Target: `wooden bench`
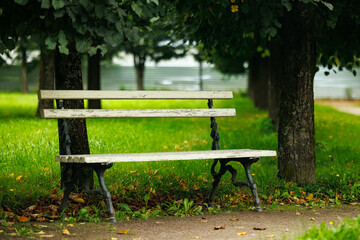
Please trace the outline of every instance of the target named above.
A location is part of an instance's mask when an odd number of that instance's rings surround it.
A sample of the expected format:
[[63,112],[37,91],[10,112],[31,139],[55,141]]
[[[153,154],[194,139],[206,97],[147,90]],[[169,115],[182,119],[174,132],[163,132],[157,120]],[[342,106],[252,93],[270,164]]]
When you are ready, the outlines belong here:
[[[236,186],[246,186],[251,189],[255,207],[255,211],[261,211],[260,202],[257,192],[256,186],[252,178],[251,169],[251,165],[261,157],[276,156],[276,152],[268,150],[235,149],[227,150],[219,150],[219,135],[217,131],[217,123],[214,117],[231,117],[236,115],[235,108],[213,108],[213,99],[232,99],[233,95],[231,91],[87,91],[65,90],[40,90],[38,94],[39,99],[53,99],[58,100],[58,109],[44,109],[42,112],[42,117],[52,119],[63,119],[66,128],[66,119],[85,118],[181,118],[210,117],[211,137],[213,138],[211,150],[203,151],[167,152],[104,154],[95,154],[73,155],[68,151],[66,155],[55,156],[55,161],[68,164],[87,164],[94,169],[98,176],[100,187],[106,203],[110,221],[116,222],[115,215],[111,200],[111,196],[105,185],[104,173],[107,168],[111,167],[114,162],[159,161],[214,159],[211,169],[211,173],[214,178],[212,189],[209,198],[209,206],[213,206],[216,190],[222,176],[228,171],[232,174],[232,183]],[[62,101],[71,99],[99,99],[103,100],[107,99],[118,100],[125,99],[129,100],[144,99],[201,99],[207,101],[208,108],[196,109],[64,109],[62,106]],[[232,166],[227,164],[232,161],[240,162],[243,166],[247,177],[247,181],[240,182],[236,180],[237,171]],[[59,209],[65,209],[70,193],[74,190],[72,185],[64,185],[64,196]],[[218,171],[214,170],[219,162],[220,166]]]

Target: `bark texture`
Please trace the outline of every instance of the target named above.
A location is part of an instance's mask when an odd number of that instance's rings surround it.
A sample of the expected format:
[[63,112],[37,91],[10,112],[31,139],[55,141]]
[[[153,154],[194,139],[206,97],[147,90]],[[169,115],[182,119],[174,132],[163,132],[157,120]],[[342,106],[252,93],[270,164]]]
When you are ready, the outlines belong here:
[[250,98],[253,102],[255,107],[262,109],[268,109],[268,87],[269,69],[268,58],[262,58],[261,56],[255,55],[251,61],[249,66],[248,85],[248,94]]
[[[101,56],[99,50],[96,55],[90,56],[89,55],[88,62],[88,90],[99,90],[101,89],[100,72],[100,64]],[[88,103],[88,108],[91,109],[101,109],[101,100],[89,100]]]
[[284,77],[281,82],[281,100],[279,116],[280,116],[278,136],[278,176],[287,180],[296,182],[302,184],[316,181],[315,172],[315,167],[314,108],[313,85],[316,63],[316,52],[314,35],[313,30],[313,17],[307,5],[295,0],[292,11],[284,15],[283,33],[284,59],[286,64],[284,64]]
[[139,90],[144,90],[144,78],[145,66],[145,62],[146,58],[145,55],[139,52],[140,53],[134,53],[134,64],[136,72],[137,88]]
[[[49,52],[51,53],[46,54],[43,52],[41,52],[40,59],[40,64],[39,83],[39,90],[53,90],[55,84],[54,80],[55,64],[55,55],[54,51]],[[40,111],[43,109],[52,109],[53,107],[53,100],[40,100],[38,104],[37,113],[36,111],[36,116],[40,117]]]
[[269,117],[272,121],[278,130],[279,122],[280,101],[281,91],[281,80],[283,76],[283,66],[282,57],[282,51],[280,43],[274,43],[270,46],[271,54],[269,61],[269,67],[268,92],[268,105]]
[[[68,46],[69,50],[69,54],[67,56],[56,51],[55,62],[55,84],[57,90],[83,90],[81,66],[81,61],[80,56],[76,50],[75,45],[72,41]],[[90,189],[93,185],[93,170],[83,164],[61,164],[61,182],[63,186],[73,178],[75,179],[75,185],[80,189]],[[86,123],[85,119],[67,119],[66,121],[71,142],[70,147],[71,154],[88,154],[90,153],[87,135]],[[66,146],[66,142],[63,124],[63,119],[58,119],[59,137],[59,142],[60,154],[67,154]],[[83,109],[84,107],[84,100],[64,100],[64,108]]]
[[26,49],[22,49],[21,52],[21,70],[22,76],[21,80],[22,84],[22,92],[25,94],[27,94],[29,90],[28,89],[28,84],[27,67],[27,58]]

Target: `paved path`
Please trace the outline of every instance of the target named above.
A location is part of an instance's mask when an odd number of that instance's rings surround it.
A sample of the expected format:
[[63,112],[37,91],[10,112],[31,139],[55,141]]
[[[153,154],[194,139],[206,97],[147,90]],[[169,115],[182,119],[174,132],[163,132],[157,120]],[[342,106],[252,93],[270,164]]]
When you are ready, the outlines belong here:
[[348,113],[356,115],[360,115],[360,100],[316,100],[315,102],[318,104],[330,106],[338,110],[339,111]]
[[[288,211],[275,210],[273,211],[264,211],[260,213],[249,211],[221,214],[196,216],[184,218],[177,218],[173,217],[167,218],[145,220],[136,220],[117,224],[117,229],[124,230],[129,230],[129,234],[118,239],[152,239],[156,240],[167,239],[209,239],[213,240],[226,239],[282,239],[283,235],[288,235],[292,236],[303,232],[308,228],[314,225],[320,225],[321,222],[325,222],[329,226],[331,222],[338,223],[345,217],[353,218],[360,214],[360,206],[344,206],[342,207],[329,207],[318,209],[307,209]],[[224,230],[214,230],[214,226],[224,226]],[[266,230],[254,230],[254,228],[264,229]]]

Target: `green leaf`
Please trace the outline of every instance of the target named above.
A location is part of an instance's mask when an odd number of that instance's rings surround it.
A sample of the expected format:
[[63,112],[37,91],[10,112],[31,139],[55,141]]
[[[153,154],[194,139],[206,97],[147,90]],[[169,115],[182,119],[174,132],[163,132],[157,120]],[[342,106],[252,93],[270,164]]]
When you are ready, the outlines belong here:
[[50,0],[42,0],[41,3],[41,8],[45,9],[49,9],[51,7],[51,3]]
[[76,50],[77,48],[78,52],[83,53],[87,52],[91,47],[91,45],[90,41],[84,40],[80,40],[76,42]]
[[46,37],[45,44],[47,47],[47,49],[52,50],[54,50],[56,47],[56,42],[54,41],[49,37],[47,39]]
[[111,13],[107,15],[106,14],[106,19],[110,22],[115,23],[119,21],[119,18],[115,15],[117,14]]
[[60,10],[54,12],[55,19],[56,18],[60,18],[64,16],[65,14],[65,10],[64,9],[60,9]]
[[277,33],[277,29],[273,27],[269,29],[269,33],[271,37],[275,37]]
[[59,48],[60,53],[68,55],[69,54],[69,50],[66,46],[60,45]]
[[131,7],[139,17],[141,17],[142,11],[142,9],[137,3],[133,2],[132,1]]
[[92,56],[96,54],[97,52],[97,48],[95,47],[90,47],[87,52],[88,52],[90,56]]
[[292,7],[292,3],[288,0],[282,0],[281,3],[288,11],[291,11]]
[[15,0],[16,3],[20,5],[26,5],[27,4],[29,0]]
[[121,23],[120,22],[116,22],[115,26],[117,31],[120,32],[122,32],[123,27]]
[[76,17],[74,13],[70,8],[66,8],[66,11],[69,17],[71,18],[72,22],[75,22],[76,21]]
[[92,5],[90,1],[88,0],[79,0],[80,4],[84,7],[86,11],[90,12],[92,9]]
[[77,24],[74,26],[78,33],[81,33],[79,34],[83,35],[85,34],[87,30],[87,26],[84,24]]
[[102,4],[97,4],[95,7],[95,13],[98,18],[103,18],[105,10],[105,6]]
[[157,0],[147,0],[147,3],[151,3],[152,2],[156,4],[157,5],[159,5],[159,1]]
[[52,0],[52,4],[55,10],[57,10],[62,8],[66,5],[65,4],[63,0]]
[[327,2],[321,1],[328,9],[332,11],[334,7],[333,6],[332,4]]
[[66,37],[65,33],[61,30],[59,33],[58,37],[58,41],[60,45],[62,45],[66,46],[68,42],[66,38]]

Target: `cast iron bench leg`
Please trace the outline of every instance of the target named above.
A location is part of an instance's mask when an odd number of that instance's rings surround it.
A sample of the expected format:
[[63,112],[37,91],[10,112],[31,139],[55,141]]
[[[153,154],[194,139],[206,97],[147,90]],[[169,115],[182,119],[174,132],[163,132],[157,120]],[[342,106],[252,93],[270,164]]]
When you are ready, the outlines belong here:
[[110,192],[106,189],[104,174],[106,169],[111,167],[113,165],[111,164],[107,165],[95,164],[97,165],[93,165],[92,167],[97,174],[101,190],[101,192],[103,196],[104,197],[108,212],[109,220],[111,222],[115,223],[116,221],[115,212],[112,203],[111,196]]
[[[260,204],[260,200],[257,191],[257,187],[252,178],[251,169],[251,165],[259,160],[258,158],[245,158],[241,159],[236,159],[220,160],[215,160],[212,166],[211,171],[213,178],[214,178],[213,185],[211,192],[209,196],[208,205],[209,207],[213,207],[214,205],[213,203],[215,198],[216,190],[220,181],[222,176],[228,171],[232,174],[232,181],[233,185],[239,187],[246,186],[251,189],[255,207],[254,211],[258,212],[262,211]],[[243,166],[247,177],[247,181],[242,181],[240,182],[236,181],[237,171],[230,165],[226,165],[231,161],[236,161],[240,162]],[[221,166],[218,173],[214,171],[216,164],[220,161]]]
[[[217,188],[219,183],[220,183],[221,177],[225,174],[228,169],[227,170],[226,164],[230,161],[226,160],[219,160],[215,159],[211,168],[211,173],[214,179],[213,183],[212,184],[212,189],[210,195],[209,194],[208,205],[210,207],[214,207],[213,201],[214,203]],[[221,164],[220,169],[218,173],[215,172],[215,167],[218,162]]]
[[263,211],[260,205],[260,200],[258,196],[257,189],[257,187],[255,183],[252,178],[251,169],[251,165],[259,160],[259,158],[250,158],[250,159],[243,161],[245,160],[240,160],[240,162],[243,166],[245,170],[246,175],[248,180],[246,185],[251,189],[253,198],[254,200],[254,204],[255,208],[254,211],[259,212]]
[[67,183],[64,187],[64,193],[63,198],[60,205],[58,209],[58,213],[60,213],[60,215],[67,206],[68,206],[69,198],[70,194],[75,190],[73,183],[71,182],[72,183]]

